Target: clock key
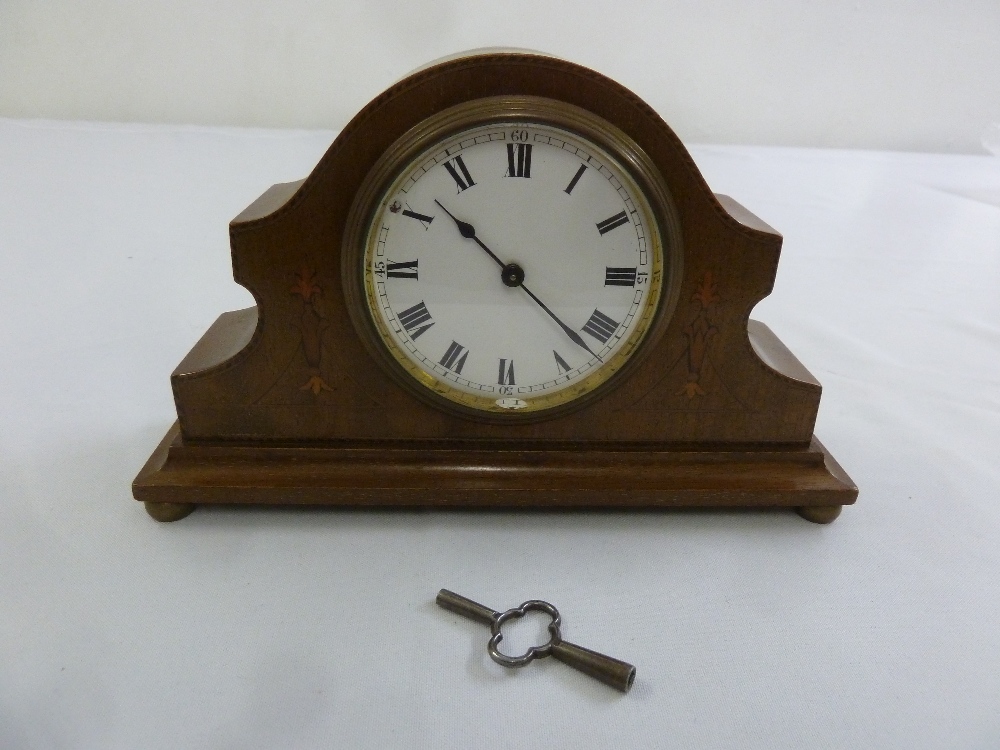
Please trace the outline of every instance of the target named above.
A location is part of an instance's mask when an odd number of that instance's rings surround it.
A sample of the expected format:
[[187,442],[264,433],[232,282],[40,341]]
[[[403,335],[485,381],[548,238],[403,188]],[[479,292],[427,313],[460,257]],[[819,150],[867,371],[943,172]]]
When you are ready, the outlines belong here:
[[[523,667],[533,660],[550,656],[622,692],[628,692],[634,681],[636,669],[633,665],[586,648],[564,641],[561,634],[561,618],[557,609],[549,603],[539,600],[530,600],[504,612],[499,612],[446,589],[441,589],[435,599],[438,606],[490,627],[491,637],[487,647],[489,655],[496,663],[509,668]],[[509,656],[501,653],[498,648],[502,638],[501,628],[505,622],[522,617],[529,611],[539,611],[549,615],[551,619],[548,628],[551,636],[548,642],[540,646],[530,648],[522,656]]]

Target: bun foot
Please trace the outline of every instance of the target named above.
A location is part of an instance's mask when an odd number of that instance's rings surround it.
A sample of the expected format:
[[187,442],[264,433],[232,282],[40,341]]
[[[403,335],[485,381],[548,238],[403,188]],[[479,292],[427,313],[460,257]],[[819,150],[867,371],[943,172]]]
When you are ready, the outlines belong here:
[[829,506],[802,506],[795,508],[796,512],[803,518],[811,522],[819,524],[828,524],[835,520],[840,514],[842,510],[843,505],[833,505]]
[[161,522],[170,522],[177,521],[184,518],[194,511],[196,507],[196,504],[186,503],[160,502],[145,501],[144,505],[147,512],[154,519]]

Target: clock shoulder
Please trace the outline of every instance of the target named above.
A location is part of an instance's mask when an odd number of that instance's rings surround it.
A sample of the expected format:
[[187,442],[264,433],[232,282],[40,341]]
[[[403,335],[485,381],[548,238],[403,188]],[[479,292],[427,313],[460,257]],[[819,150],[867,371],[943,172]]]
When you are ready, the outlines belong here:
[[[182,435],[186,440],[369,441],[632,441],[638,443],[755,442],[809,444],[819,402],[820,386],[766,327],[749,321],[749,311],[772,290],[782,237],[733,200],[713,195],[681,141],[651,108],[627,89],[594,71],[555,58],[521,53],[490,53],[451,60],[405,78],[371,102],[346,126],[306,180],[271,188],[230,224],[234,278],[254,295],[255,309],[222,315],[171,377]],[[449,108],[495,97],[536,97],[580,108],[620,129],[648,156],[670,193],[679,253],[671,287],[660,302],[668,311],[640,344],[632,364],[596,397],[552,415],[516,422],[492,421],[443,409],[414,393],[380,357],[365,321],[366,305],[357,284],[345,283],[341,253],[351,211],[376,164],[405,133]]]

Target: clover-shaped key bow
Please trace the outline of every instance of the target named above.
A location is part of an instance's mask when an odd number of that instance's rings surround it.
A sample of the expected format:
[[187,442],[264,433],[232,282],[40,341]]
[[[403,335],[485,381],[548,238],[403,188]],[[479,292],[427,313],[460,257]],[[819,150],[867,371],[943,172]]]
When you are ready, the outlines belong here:
[[[605,655],[564,641],[560,633],[561,618],[557,609],[549,603],[539,600],[529,600],[517,607],[501,613],[443,588],[437,595],[436,603],[443,608],[473,620],[490,626],[492,636],[488,644],[488,653],[495,662],[503,666],[512,668],[523,667],[535,659],[550,656],[623,692],[629,692],[637,670],[632,665]],[[503,637],[500,629],[505,622],[522,617],[529,611],[538,611],[546,613],[552,618],[548,628],[551,635],[550,640],[543,645],[529,648],[522,656],[508,656],[500,652],[498,647]]]

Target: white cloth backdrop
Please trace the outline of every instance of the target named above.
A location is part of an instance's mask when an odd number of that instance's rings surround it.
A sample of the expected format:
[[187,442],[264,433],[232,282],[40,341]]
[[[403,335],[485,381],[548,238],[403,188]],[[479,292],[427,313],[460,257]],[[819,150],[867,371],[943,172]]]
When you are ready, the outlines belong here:
[[1000,4],[995,0],[753,0],[427,0],[141,0],[2,0],[0,10],[0,116],[277,127],[330,127],[346,123],[373,95],[410,70],[441,56],[482,47],[519,47],[545,51],[592,68],[623,82],[662,114],[686,141],[981,153],[980,136],[990,123],[1000,123]]
[[[993,748],[1000,746],[1000,158],[735,147],[692,148],[713,190],[730,194],[786,236],[774,294],[755,311],[825,385],[817,432],[861,488],[859,502],[826,528],[789,513],[622,515],[378,513],[204,508],[177,524],[157,525],[130,496],[130,482],[174,417],[167,375],[218,313],[252,303],[230,277],[227,222],[270,184],[306,176],[332,139],[331,133],[0,121],[0,748],[392,748],[396,747]],[[511,674],[487,660],[484,629],[432,605],[441,586],[502,609],[534,596],[549,599],[563,611],[566,638],[637,664],[635,689],[625,697],[551,660]],[[533,619],[511,632],[512,650],[540,630]]]

